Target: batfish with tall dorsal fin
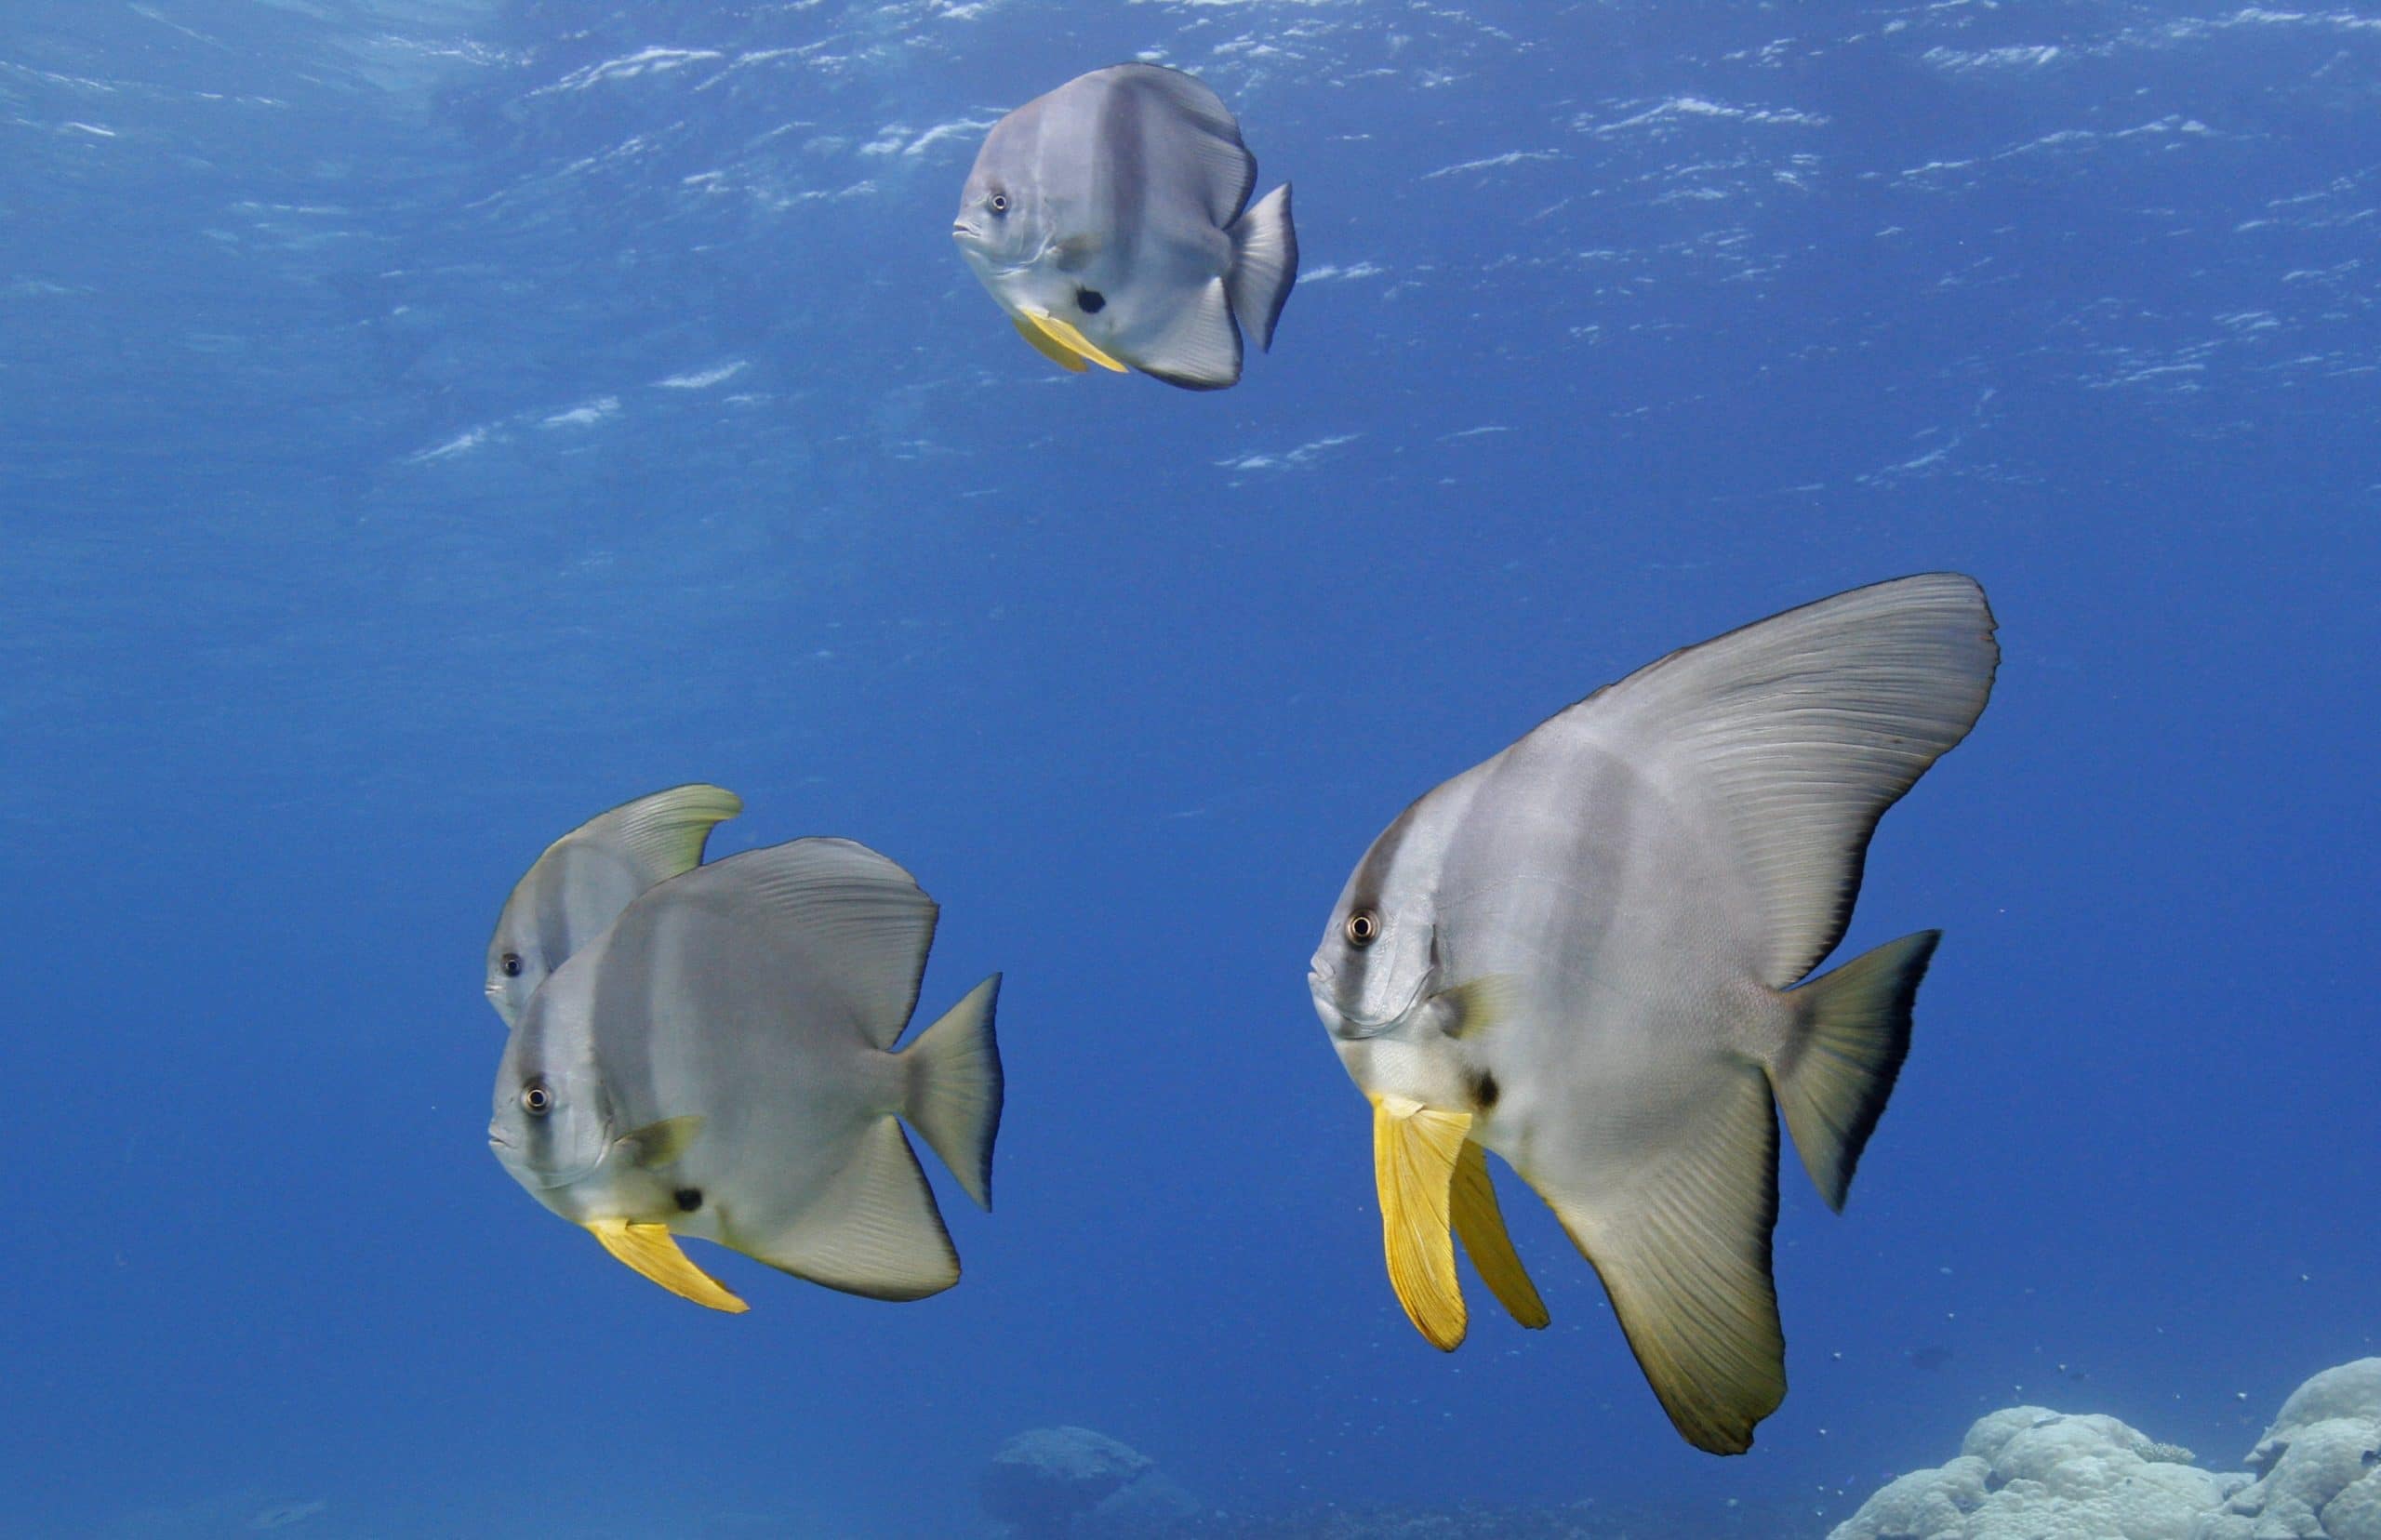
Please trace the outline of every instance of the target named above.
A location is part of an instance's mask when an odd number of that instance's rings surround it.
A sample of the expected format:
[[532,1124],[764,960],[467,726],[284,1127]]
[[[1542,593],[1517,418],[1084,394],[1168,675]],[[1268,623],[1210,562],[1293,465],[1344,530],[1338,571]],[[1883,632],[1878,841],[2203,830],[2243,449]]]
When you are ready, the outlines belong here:
[[964,259],[1031,346],[1070,372],[1137,369],[1177,386],[1202,391],[1230,387],[1241,378],[1244,327],[1268,351],[1297,274],[1298,256],[1287,183],[1248,206],[1257,170],[1233,116],[1212,89],[1183,71],[1133,62],[1086,73],[1006,114],[990,131],[965,184],[952,233]]
[[486,950],[484,990],[508,1028],[543,980],[569,956],[599,936],[633,899],[652,885],[699,865],[712,827],[741,813],[740,798],[719,787],[696,782],[652,793],[599,815],[549,845],[510,892]]
[[677,1237],[706,1239],[829,1287],[884,1299],[914,1300],[956,1283],[960,1261],[901,1124],[915,1126],[977,1203],[987,1208],[1004,1083],[992,1024],[1000,976],[987,978],[905,1048],[895,1046],[914,1009],[938,909],[894,861],[847,840],[811,838],[730,856],[660,883],[632,901],[601,937],[565,961],[527,1002],[509,1039],[495,1087],[489,1144],[504,1167],[549,1209],[587,1228],[615,1257],[672,1292],[718,1310],[741,1311],[745,1304],[683,1254]]
[[1409,806],[1375,842],[1345,886],[1310,967],[1312,999],[1348,1072],[1374,1105],[1375,1162],[1389,1274],[1402,1305],[1428,1341],[1452,1350],[1469,1325],[1454,1261],[1458,1238],[1493,1293],[1527,1327],[1548,1319],[1505,1232],[1483,1159],[1494,1151],[1544,1198],[1601,1277],[1640,1365],[1682,1436],[1708,1452],[1739,1454],[1785,1394],[1783,1340],[1770,1268],[1780,1108],[1809,1177],[1837,1209],[1909,1048],[1912,1002],[1939,934],[1921,931],[1808,978],[1845,933],[1876,821],[1979,717],[1998,664],[1993,618],[1979,586],[1958,574],[1928,574],[1856,590],[1672,654],[1580,702]]

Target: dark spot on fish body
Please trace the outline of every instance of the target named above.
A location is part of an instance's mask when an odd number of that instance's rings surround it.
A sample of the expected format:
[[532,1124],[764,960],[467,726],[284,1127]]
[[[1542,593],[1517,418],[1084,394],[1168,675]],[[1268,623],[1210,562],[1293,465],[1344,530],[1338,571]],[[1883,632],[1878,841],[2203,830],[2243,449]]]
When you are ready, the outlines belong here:
[[1501,1089],[1493,1073],[1483,1070],[1473,1084],[1472,1094],[1476,1110],[1483,1113],[1493,1110],[1500,1099]]
[[700,1208],[703,1201],[703,1193],[698,1188],[677,1188],[672,1197],[680,1212],[691,1213]]
[[1104,309],[1106,301],[1103,294],[1086,287],[1078,286],[1076,298],[1077,306],[1086,314],[1097,314]]

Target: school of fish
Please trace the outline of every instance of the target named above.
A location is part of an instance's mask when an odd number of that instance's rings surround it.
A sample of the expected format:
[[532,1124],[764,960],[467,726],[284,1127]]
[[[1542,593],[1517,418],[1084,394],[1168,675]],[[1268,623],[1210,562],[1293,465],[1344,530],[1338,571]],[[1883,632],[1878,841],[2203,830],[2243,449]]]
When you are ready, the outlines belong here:
[[[1452,1351],[1468,1333],[1457,1245],[1507,1313],[1529,1329],[1550,1318],[1503,1223],[1490,1154],[1544,1200],[1602,1281],[1647,1382],[1683,1439],[1711,1453],[1740,1454],[1786,1394],[1784,1339],[1770,1266],[1782,1117],[1805,1174],[1838,1210],[1910,1046],[1913,1002],[1940,936],[1925,929],[1817,973],[1845,934],[1878,819],[1978,721],[1999,663],[1993,614],[1973,578],[1934,572],[1852,590],[1681,649],[1589,696],[1417,799],[1373,841],[1347,881],[1309,964],[1313,1008],[1369,1107],[1386,1270],[1396,1298],[1429,1344]],[[700,783],[661,790],[595,816],[546,846],[504,900],[486,954],[484,990],[508,1029],[487,1136],[499,1162],[531,1194],[641,1275],[692,1302],[732,1313],[747,1307],[678,1244],[697,1237],[827,1287],[893,1301],[924,1298],[957,1282],[961,1263],[906,1129],[919,1135],[973,1201],[988,1210],[1004,1085],[993,1019],[1000,976],[978,984],[905,1044],[939,911],[901,866],[848,840],[804,838],[706,863],[707,839],[742,803]],[[1183,389],[1217,390],[1240,380],[1245,333],[1269,351],[1299,264],[1287,183],[1252,204],[1257,167],[1223,100],[1187,73],[1135,62],[1087,73],[1000,118],[970,169],[951,233],[963,259],[1033,350],[1068,371],[1137,371]]]
[[696,785],[658,792],[594,818],[547,848],[509,898],[490,948],[492,1000],[533,954],[550,970],[514,1018],[498,1073],[488,1140],[502,1165],[547,1208],[586,1228],[613,1256],[664,1288],[709,1308],[740,1313],[745,1302],[685,1256],[675,1237],[696,1236],[831,1288],[893,1301],[921,1298],[956,1283],[961,1263],[902,1124],[916,1128],[978,1204],[987,1209],[1004,1086],[993,1023],[1000,976],[985,979],[907,1046],[895,1047],[914,1010],[938,910],[904,869],[851,841],[810,837],[701,865],[709,828],[741,805],[720,788]]

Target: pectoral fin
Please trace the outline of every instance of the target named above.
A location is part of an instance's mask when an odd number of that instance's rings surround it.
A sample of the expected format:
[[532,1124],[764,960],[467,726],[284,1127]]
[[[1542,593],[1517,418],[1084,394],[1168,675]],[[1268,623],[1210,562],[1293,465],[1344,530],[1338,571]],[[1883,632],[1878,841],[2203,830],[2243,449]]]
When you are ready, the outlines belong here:
[[1527,1329],[1542,1329],[1551,1319],[1513,1248],[1504,1224],[1482,1145],[1466,1139],[1454,1171],[1451,1209],[1454,1229],[1486,1285],[1517,1322]]
[[1447,1036],[1458,1039],[1470,1039],[1512,1017],[1520,986],[1510,975],[1485,975],[1443,991],[1434,999],[1441,1010],[1441,1027]]
[[1377,1186],[1382,1211],[1385,1256],[1390,1281],[1411,1321],[1434,1347],[1450,1351],[1462,1342],[1468,1316],[1456,1273],[1450,1209],[1457,1165],[1472,1119],[1470,1114],[1441,1111],[1399,1096],[1373,1097]]
[[1022,319],[1040,328],[1055,343],[1085,360],[1114,372],[1127,372],[1127,365],[1117,361],[1094,344],[1071,322],[1039,310],[1022,312]]
[[1082,357],[1062,346],[1022,315],[1014,315],[1012,321],[1019,334],[1038,352],[1070,372],[1082,374],[1088,367]]
[[618,1143],[627,1148],[637,1166],[644,1169],[655,1169],[677,1161],[698,1136],[705,1121],[698,1115],[687,1115],[659,1121],[622,1135]]
[[1080,272],[1100,254],[1106,244],[1101,238],[1085,233],[1074,235],[1056,243],[1052,249],[1054,265],[1059,272]]
[[667,1226],[610,1219],[588,1222],[587,1227],[611,1255],[635,1271],[671,1292],[698,1304],[728,1313],[743,1313],[750,1306],[686,1258]]

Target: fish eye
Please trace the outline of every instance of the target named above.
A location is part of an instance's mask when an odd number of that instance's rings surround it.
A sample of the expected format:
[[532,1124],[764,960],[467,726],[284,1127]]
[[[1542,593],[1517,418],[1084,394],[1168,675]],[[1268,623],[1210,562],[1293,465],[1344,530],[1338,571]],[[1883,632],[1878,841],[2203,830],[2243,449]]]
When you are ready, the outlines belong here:
[[1004,215],[1010,207],[1010,201],[1006,194],[995,192],[990,200],[990,206],[994,215]]
[[1344,934],[1349,945],[1360,950],[1368,948],[1379,936],[1382,928],[1380,917],[1377,911],[1369,909],[1351,912],[1344,926]]
[[533,1117],[543,1117],[552,1110],[555,1104],[554,1096],[542,1082],[533,1080],[525,1086],[519,1098],[524,1110]]
[[522,957],[517,953],[509,951],[501,955],[499,965],[504,976],[508,977],[517,977],[521,976],[524,965]]

